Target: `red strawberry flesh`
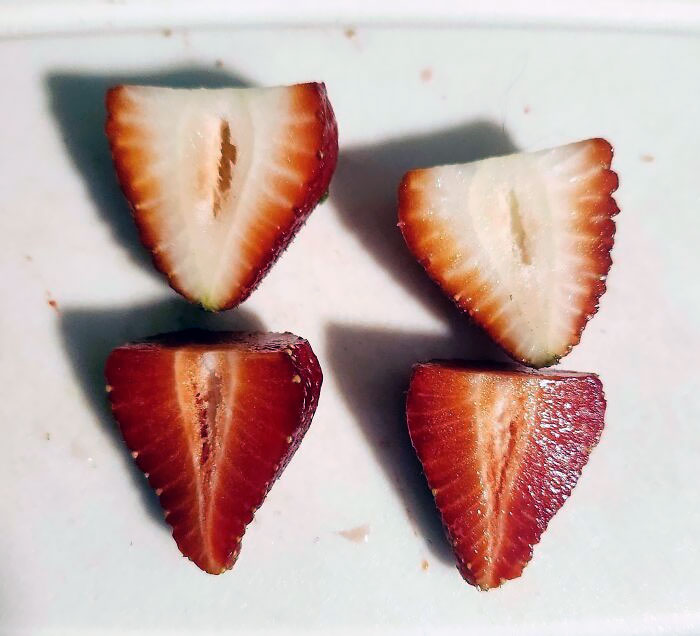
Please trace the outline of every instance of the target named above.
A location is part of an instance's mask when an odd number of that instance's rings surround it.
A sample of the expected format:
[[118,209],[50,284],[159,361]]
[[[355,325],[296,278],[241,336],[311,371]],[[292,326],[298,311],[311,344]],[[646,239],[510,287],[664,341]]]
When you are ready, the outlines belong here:
[[407,401],[407,419],[410,436],[436,501],[446,533],[457,557],[458,569],[467,581],[483,589],[497,587],[505,581],[520,576],[549,521],[570,495],[593,448],[598,442],[604,426],[605,401],[600,380],[593,374],[559,371],[525,371],[507,367],[455,362],[431,362],[414,366]]
[[181,552],[207,573],[218,574],[231,567],[237,558],[245,528],[294,453],[310,425],[318,400],[323,375],[309,342],[291,334],[261,334],[185,331],[119,347],[110,354],[105,370],[112,410],[127,445],[158,496]]

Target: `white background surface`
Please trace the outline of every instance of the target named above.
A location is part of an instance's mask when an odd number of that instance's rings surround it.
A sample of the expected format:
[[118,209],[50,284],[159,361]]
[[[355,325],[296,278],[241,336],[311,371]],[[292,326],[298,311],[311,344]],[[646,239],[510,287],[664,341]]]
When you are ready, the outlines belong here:
[[[0,129],[0,388],[0,423],[0,633],[246,633],[250,632],[389,633],[675,634],[700,632],[700,519],[697,468],[700,453],[698,372],[700,297],[698,260],[700,40],[697,34],[549,28],[371,28],[351,24],[303,29],[227,29],[0,40],[4,100]],[[603,135],[617,148],[613,167],[620,173],[618,232],[608,292],[578,347],[561,366],[601,374],[609,403],[605,433],[570,500],[555,518],[522,577],[497,590],[482,594],[462,582],[449,557],[401,420],[402,395],[412,362],[435,357],[487,357],[499,354],[440,296],[405,250],[395,225],[395,187],[404,169],[556,144]],[[329,199],[316,212],[255,294],[239,310],[207,317],[172,293],[148,264],[114,181],[101,128],[103,88],[120,80],[153,81],[172,83],[246,83],[266,85],[325,79],[340,126],[341,156]],[[122,341],[178,327],[203,324],[293,331],[310,339],[326,373],[320,404],[306,440],[249,528],[237,566],[222,577],[207,576],[180,556],[105,409],[101,371],[106,353]],[[336,533],[368,524],[368,542],[354,543]]]

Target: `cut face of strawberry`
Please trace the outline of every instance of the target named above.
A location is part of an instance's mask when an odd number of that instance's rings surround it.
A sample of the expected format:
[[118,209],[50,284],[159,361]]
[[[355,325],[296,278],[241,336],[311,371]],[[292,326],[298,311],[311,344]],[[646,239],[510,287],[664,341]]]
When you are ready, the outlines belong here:
[[122,189],[129,201],[144,244],[152,253],[155,266],[167,276],[172,287],[185,297],[211,310],[231,308],[250,294],[326,192],[336,164],[338,144],[336,121],[323,84],[312,83],[285,87],[257,89],[176,89],[141,86],[118,86],[108,90],[106,131]]
[[604,139],[593,139],[543,151],[492,158],[467,164],[415,170],[406,174],[399,188],[399,225],[410,250],[444,291],[498,342],[513,358],[529,366],[540,367],[553,364],[579,342],[584,326],[597,310],[611,263],[610,255],[615,229],[613,218],[619,210],[611,195],[618,187],[618,176],[610,170],[613,149]]
[[414,366],[407,401],[407,419],[410,436],[441,514],[444,527],[457,557],[459,571],[467,581],[483,589],[501,586],[504,581],[518,577],[532,556],[532,551],[551,519],[571,493],[592,450],[598,442],[604,425],[605,402],[601,382],[596,375],[562,371],[526,371],[495,366],[491,367],[455,362],[433,362]]
[[207,573],[218,574],[231,567],[237,558],[245,528],[294,453],[308,428],[317,405],[323,374],[308,342],[291,334],[214,333],[191,331],[156,337],[148,341],[122,346],[111,352],[105,368],[111,407],[129,449],[157,494],[181,552]]

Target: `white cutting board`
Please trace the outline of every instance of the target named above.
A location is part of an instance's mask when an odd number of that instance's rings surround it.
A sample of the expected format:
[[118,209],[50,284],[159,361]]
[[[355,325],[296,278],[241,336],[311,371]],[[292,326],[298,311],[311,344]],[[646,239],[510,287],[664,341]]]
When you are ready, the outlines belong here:
[[[100,15],[66,4],[59,27],[84,34],[31,34],[47,30],[45,13],[0,4],[0,21],[13,36],[0,40],[3,96],[0,141],[0,634],[264,633],[585,634],[700,633],[700,487],[700,380],[695,361],[700,351],[699,175],[700,32],[695,21],[657,11],[623,31],[607,28],[604,13],[580,29],[572,21],[526,20],[481,19],[471,27],[463,12],[451,28],[401,26],[398,16],[372,25],[330,20],[302,30],[278,25],[237,28],[206,6],[217,29],[182,29],[183,15],[156,9],[88,2]],[[574,494],[554,520],[521,578],[485,594],[463,583],[451,560],[428,492],[406,438],[401,399],[412,363],[434,357],[489,358],[499,353],[443,298],[408,254],[395,227],[395,188],[405,169],[555,145],[593,136],[606,136],[616,147],[614,166],[620,176],[618,231],[607,294],[579,345],[561,366],[601,374],[608,399],[607,428]],[[266,85],[325,80],[339,122],[341,155],[328,201],[320,206],[257,291],[241,308],[216,317],[183,302],[150,267],[115,182],[102,132],[104,88],[122,80],[186,85]],[[326,375],[316,417],[302,446],[248,529],[236,568],[220,577],[207,576],[179,555],[147,486],[123,447],[105,406],[101,369],[108,350],[126,340],[191,325],[292,331],[310,339]],[[164,31],[136,32],[139,21]],[[338,533],[360,527],[353,541]]]

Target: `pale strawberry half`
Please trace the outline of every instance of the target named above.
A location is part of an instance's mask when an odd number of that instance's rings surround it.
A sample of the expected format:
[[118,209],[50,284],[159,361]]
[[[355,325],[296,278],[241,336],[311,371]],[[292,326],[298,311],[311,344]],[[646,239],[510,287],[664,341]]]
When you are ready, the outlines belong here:
[[214,311],[229,308],[243,301],[254,289],[327,190],[336,164],[338,148],[337,126],[324,84],[313,83],[274,88],[186,89],[122,85],[108,90],[106,130],[120,184],[131,206],[144,245],[151,251],[155,266],[167,276],[172,287],[188,299]]
[[597,310],[610,266],[615,224],[612,218],[620,211],[611,195],[618,187],[618,177],[611,169],[612,146],[604,139],[592,139],[547,150],[496,157],[471,163],[415,170],[405,174],[399,189],[399,225],[410,250],[440,287],[513,358],[532,367],[552,365],[578,343],[586,323]]
[[321,368],[308,342],[291,334],[256,334],[185,331],[119,347],[110,354],[106,366],[107,388],[114,415],[136,462],[159,497],[168,523],[172,526],[174,538],[181,552],[207,573],[218,574],[233,566],[239,553],[242,536],[275,480],[279,477],[307,431],[316,408],[322,380]]
[[457,558],[458,569],[466,580],[482,589],[498,587],[506,580],[518,577],[532,556],[533,547],[575,486],[592,449],[598,442],[604,426],[605,401],[600,380],[596,375],[563,371],[527,371],[501,366],[474,365],[466,362],[434,362],[415,365],[406,402],[409,433],[440,512],[445,530]]

